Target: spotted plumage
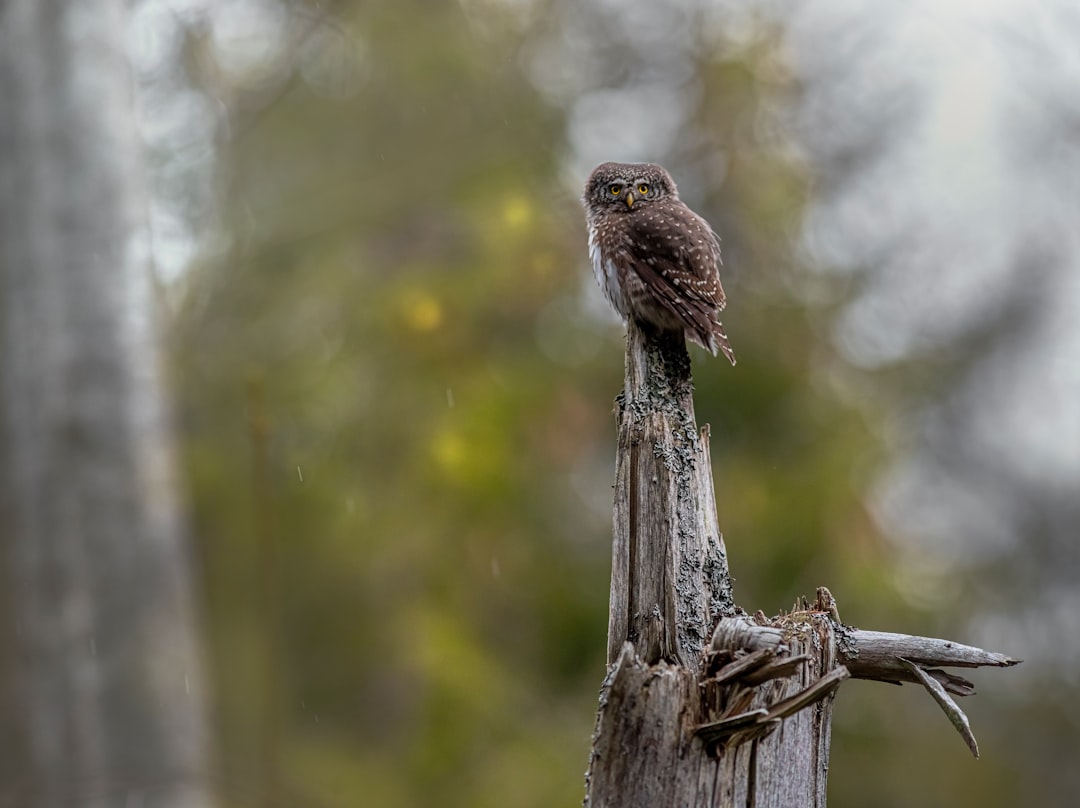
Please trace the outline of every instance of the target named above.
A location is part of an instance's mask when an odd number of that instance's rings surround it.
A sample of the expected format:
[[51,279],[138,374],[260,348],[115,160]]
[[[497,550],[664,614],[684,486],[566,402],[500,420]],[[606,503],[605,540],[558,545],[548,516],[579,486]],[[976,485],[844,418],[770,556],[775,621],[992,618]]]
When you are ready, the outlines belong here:
[[726,303],[719,277],[720,252],[719,240],[706,221],[687,207],[678,197],[676,185],[666,170],[655,164],[607,163],[597,166],[588,179],[583,197],[589,232],[589,251],[597,281],[612,306],[625,320],[631,317],[664,330],[682,330],[687,338],[716,354],[719,350],[734,365],[736,360],[718,316]]

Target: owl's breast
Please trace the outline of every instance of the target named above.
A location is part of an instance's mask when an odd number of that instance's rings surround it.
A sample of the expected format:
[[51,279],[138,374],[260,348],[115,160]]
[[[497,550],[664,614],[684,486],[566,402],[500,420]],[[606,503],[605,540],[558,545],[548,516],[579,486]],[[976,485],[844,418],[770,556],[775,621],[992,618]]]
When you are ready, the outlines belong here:
[[628,317],[629,308],[616,265],[611,256],[601,247],[600,238],[596,224],[589,227],[589,237],[588,241],[589,253],[595,277],[600,288],[611,305],[624,320]]

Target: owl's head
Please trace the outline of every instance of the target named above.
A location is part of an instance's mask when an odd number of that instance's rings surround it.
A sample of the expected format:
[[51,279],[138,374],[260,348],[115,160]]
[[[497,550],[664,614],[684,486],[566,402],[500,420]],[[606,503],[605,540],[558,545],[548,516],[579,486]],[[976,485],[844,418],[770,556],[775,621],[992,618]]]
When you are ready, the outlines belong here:
[[677,188],[670,174],[660,165],[645,163],[627,163],[605,162],[595,167],[587,181],[582,201],[590,213],[612,210],[627,212],[645,207],[658,199],[666,197],[677,197]]

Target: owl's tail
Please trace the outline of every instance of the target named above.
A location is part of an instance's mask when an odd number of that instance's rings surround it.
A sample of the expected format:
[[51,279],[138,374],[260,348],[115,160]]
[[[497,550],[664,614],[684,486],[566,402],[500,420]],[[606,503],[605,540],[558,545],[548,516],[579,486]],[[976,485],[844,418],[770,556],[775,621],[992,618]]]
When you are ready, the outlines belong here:
[[718,351],[723,353],[732,366],[736,365],[736,361],[734,353],[722,324],[718,320],[712,323],[712,331],[708,336],[707,343],[704,347],[708,348],[714,356],[717,355]]

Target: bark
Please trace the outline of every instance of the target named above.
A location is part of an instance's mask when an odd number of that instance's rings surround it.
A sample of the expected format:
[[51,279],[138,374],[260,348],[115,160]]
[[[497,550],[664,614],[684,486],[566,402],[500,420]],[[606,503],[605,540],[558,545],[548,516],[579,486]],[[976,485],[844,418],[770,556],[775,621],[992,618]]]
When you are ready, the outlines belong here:
[[853,677],[898,683],[903,681],[921,683],[921,679],[916,677],[901,660],[915,662],[923,668],[932,666],[929,672],[950,692],[960,696],[975,695],[974,685],[970,681],[951,673],[935,670],[936,666],[948,666],[972,668],[985,666],[1010,667],[1019,662],[1001,654],[947,640],[883,632],[848,629],[842,648],[841,658],[850,669]]
[[633,321],[628,325],[625,388],[620,396],[608,648],[609,671],[602,688],[586,788],[586,808],[721,807],[787,808],[825,805],[833,695],[848,676],[922,684],[943,709],[976,756],[978,752],[966,718],[949,694],[973,694],[971,682],[931,666],[1008,666],[1016,662],[1004,656],[942,640],[857,630],[840,622],[836,601],[825,587],[819,588],[816,601],[770,619],[760,612],[752,619],[734,605],[723,539],[718,531],[706,429],[699,433],[694,418],[689,361],[681,335],[646,333]]
[[130,70],[125,55],[126,4],[120,0],[8,0],[0,5],[0,316],[0,519],[5,529],[4,678],[6,700],[0,734],[0,804],[24,806],[96,805],[205,806],[212,804],[207,772],[207,730],[189,570],[159,370],[146,220],[149,201],[141,167]]
[[698,663],[713,624],[720,614],[731,613],[734,607],[724,545],[717,524],[706,429],[700,435],[695,422],[689,360],[681,334],[668,333],[647,335],[631,323],[628,333],[625,389],[618,399],[620,421],[615,491],[612,586],[610,595],[608,663],[618,659],[624,642],[634,643],[644,661],[652,663],[662,659],[693,667]]
[[[625,389],[619,399],[619,433],[614,512],[613,562],[608,645],[610,669],[603,688],[587,784],[586,806],[769,806],[824,805],[832,691],[848,671],[837,667],[831,621],[818,613],[787,617],[775,623],[782,641],[755,656],[742,632],[727,630],[736,613],[724,546],[717,524],[707,430],[699,432],[694,419],[689,359],[681,335],[645,333],[633,322],[628,329]],[[814,702],[816,710],[801,709]]]
[[[832,692],[848,672],[836,665],[826,620],[797,621],[779,624],[790,637],[778,657],[795,662],[764,670],[775,658],[771,652],[766,663],[735,673],[720,668],[716,677],[664,661],[649,666],[628,642],[604,683],[587,784],[586,807],[621,806],[647,808],[663,806],[753,806],[760,808],[825,805]],[[713,659],[735,658],[744,648],[726,648]]]

